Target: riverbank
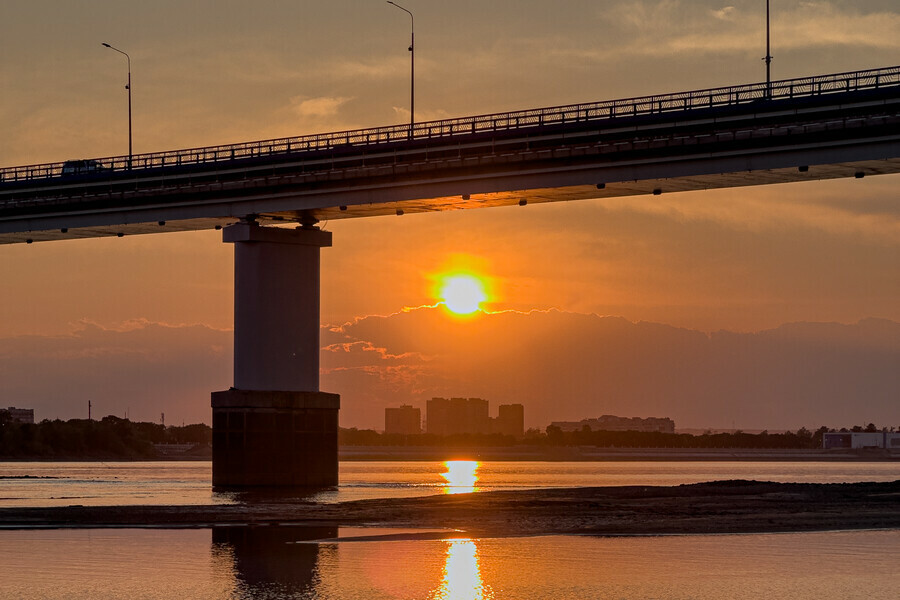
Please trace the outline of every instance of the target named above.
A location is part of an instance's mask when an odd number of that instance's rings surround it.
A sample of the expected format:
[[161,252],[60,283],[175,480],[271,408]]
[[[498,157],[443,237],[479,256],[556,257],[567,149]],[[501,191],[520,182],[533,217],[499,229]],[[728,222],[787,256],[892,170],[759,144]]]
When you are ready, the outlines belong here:
[[900,452],[882,449],[820,449],[714,448],[647,448],[572,446],[517,445],[513,446],[463,448],[405,446],[347,446],[339,448],[339,459],[343,461],[433,461],[456,460],[502,461],[699,461],[900,461]]
[[295,525],[343,527],[373,526],[430,529],[460,529],[470,536],[506,536],[555,534],[632,535],[750,533],[889,528],[900,529],[900,483],[806,484],[745,481],[724,481],[670,487],[656,486],[605,487],[504,491],[394,499],[380,499],[328,504],[290,501],[277,497],[256,496],[252,501],[234,505],[192,506],[141,506],[20,508],[0,509],[0,528],[170,528],[248,525]]
[[[468,460],[491,461],[540,461],[553,462],[576,461],[832,461],[900,461],[900,450],[882,449],[777,449],[755,448],[623,448],[614,447],[517,445],[511,446],[461,448],[431,446],[344,446],[339,448],[339,461],[425,461]],[[192,446],[186,451],[163,446],[164,451],[159,450],[155,457],[122,457],[113,455],[9,457],[0,457],[0,462],[72,462],[119,461],[137,462],[156,461],[211,461],[212,448]]]

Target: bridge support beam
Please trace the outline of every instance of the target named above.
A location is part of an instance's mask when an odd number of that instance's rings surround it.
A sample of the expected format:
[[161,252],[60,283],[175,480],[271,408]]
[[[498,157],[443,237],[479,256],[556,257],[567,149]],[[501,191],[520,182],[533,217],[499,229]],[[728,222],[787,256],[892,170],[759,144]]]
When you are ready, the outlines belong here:
[[338,483],[337,441],[339,396],[319,391],[319,249],[331,245],[331,234],[317,229],[287,229],[264,227],[251,223],[240,223],[224,229],[223,241],[235,244],[235,287],[234,388],[212,394],[213,426],[213,485],[218,487],[285,486],[332,486]]

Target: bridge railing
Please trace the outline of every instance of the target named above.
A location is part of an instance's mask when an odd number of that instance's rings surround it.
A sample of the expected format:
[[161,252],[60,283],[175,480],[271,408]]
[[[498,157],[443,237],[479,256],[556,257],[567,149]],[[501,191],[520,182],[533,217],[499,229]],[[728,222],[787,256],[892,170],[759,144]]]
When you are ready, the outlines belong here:
[[682,113],[693,110],[737,105],[770,100],[790,99],[900,86],[900,66],[793,79],[667,94],[439,120],[405,125],[398,125],[162,152],[25,166],[0,168],[0,182],[46,179],[66,175],[80,175],[228,161],[240,159],[341,149],[351,147],[362,149],[387,143],[426,140],[486,132],[524,130],[559,124],[610,121],[621,118],[668,113]]

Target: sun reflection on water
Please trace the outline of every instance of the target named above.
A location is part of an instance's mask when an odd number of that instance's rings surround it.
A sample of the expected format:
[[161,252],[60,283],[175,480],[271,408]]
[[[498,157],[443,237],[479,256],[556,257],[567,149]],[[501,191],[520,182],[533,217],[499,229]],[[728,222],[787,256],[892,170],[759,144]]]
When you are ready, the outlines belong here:
[[454,460],[452,461],[445,461],[444,465],[447,471],[441,474],[446,481],[443,489],[446,494],[452,494],[476,492],[479,488],[477,487],[478,477],[477,471],[480,465],[479,461],[472,461]]
[[494,598],[493,590],[482,581],[478,560],[478,551],[475,541],[470,539],[445,540],[447,551],[441,585],[429,595],[429,600],[490,600]]

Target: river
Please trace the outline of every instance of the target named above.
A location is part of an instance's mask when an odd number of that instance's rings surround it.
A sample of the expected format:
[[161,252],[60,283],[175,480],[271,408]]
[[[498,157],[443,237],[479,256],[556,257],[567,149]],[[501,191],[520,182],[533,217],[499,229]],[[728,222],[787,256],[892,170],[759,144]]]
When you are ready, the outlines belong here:
[[[410,497],[439,493],[561,487],[644,485],[676,485],[728,479],[751,479],[768,481],[830,483],[868,481],[892,481],[900,479],[900,463],[888,461],[859,462],[807,461],[798,462],[690,461],[539,462],[535,461],[484,462],[454,461],[341,461],[338,488],[315,493],[302,499],[320,502],[338,502],[371,498]],[[0,507],[88,505],[204,505],[242,502],[241,495],[211,491],[211,463],[207,461],[161,462],[0,462]]]
[[[217,527],[200,529],[98,529],[0,530],[0,598],[34,599],[93,598],[230,598],[242,600],[308,599],[549,600],[600,599],[719,600],[724,598],[893,600],[900,596],[900,530],[888,530],[738,535],[630,537],[553,536],[470,538],[462,531],[413,531],[363,528],[299,527],[282,525]],[[673,485],[720,479],[748,479],[811,482],[889,481],[900,479],[898,463],[738,462],[612,462],[604,463],[458,462],[341,462],[341,486],[304,499],[323,502],[542,487],[614,485]],[[242,496],[211,491],[209,462],[101,463],[41,463],[0,463],[0,507],[84,505],[241,503]]]

